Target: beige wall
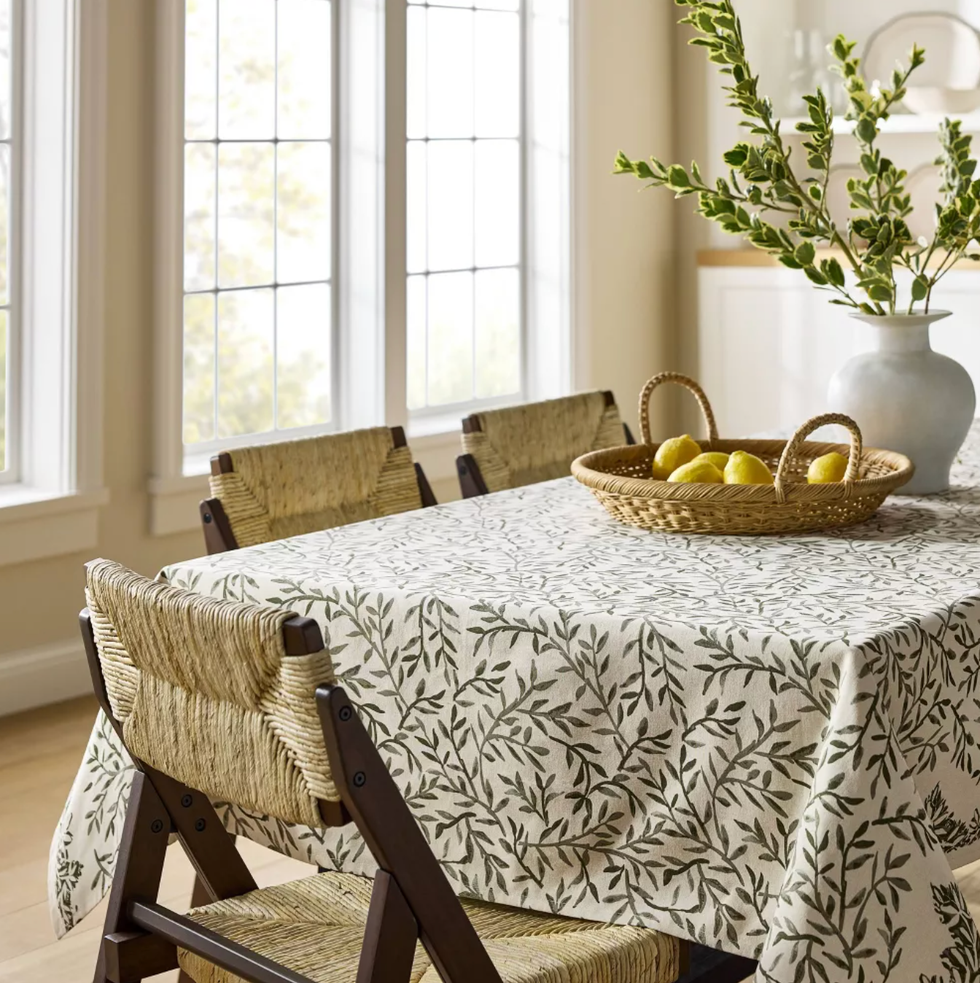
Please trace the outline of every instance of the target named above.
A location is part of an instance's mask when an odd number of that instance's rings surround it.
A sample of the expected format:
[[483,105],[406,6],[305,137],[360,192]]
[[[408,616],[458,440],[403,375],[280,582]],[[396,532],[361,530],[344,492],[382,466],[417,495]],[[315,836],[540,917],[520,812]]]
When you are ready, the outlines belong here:
[[[690,26],[675,25],[673,33],[675,104],[675,160],[682,162],[698,160],[705,175],[716,175],[721,172],[715,162],[708,158],[708,127],[706,121],[708,110],[708,83],[718,85],[718,73],[706,71],[704,49],[687,43],[692,35]],[[699,373],[697,252],[709,244],[712,226],[696,214],[694,197],[672,201],[677,229],[676,305],[677,369],[696,378]],[[699,408],[692,398],[682,398],[677,401],[676,428],[697,434],[703,430]]]
[[[609,176],[619,146],[635,154],[665,149],[670,139],[669,87],[672,5],[648,0],[579,0],[577,51],[581,69],[578,86],[582,109],[576,147],[578,317],[577,386],[612,388],[633,423],[635,394],[647,376],[669,364],[669,290],[672,273],[672,208],[668,197],[637,196],[633,183]],[[105,480],[112,502],[103,512],[96,555],[113,557],[150,576],[165,563],[203,553],[200,533],[151,538],[148,532],[147,480],[151,471],[153,271],[152,240],[153,38],[153,4],[148,0],[110,0],[105,358]],[[72,555],[0,569],[0,671],[4,655],[77,638],[76,614],[82,605],[82,564],[90,555]]]
[[[610,176],[616,154],[620,148],[634,158],[655,154],[665,159],[673,155],[671,52],[675,11],[673,3],[647,0],[579,0],[575,8],[576,104],[573,169],[575,254],[573,263],[576,315],[575,386],[581,389],[612,389],[630,426],[636,425],[636,395],[648,377],[675,364],[671,326],[674,266],[675,207],[669,195],[655,192],[640,193],[641,186],[634,178]],[[661,434],[670,428],[666,399],[655,396],[653,426]]]

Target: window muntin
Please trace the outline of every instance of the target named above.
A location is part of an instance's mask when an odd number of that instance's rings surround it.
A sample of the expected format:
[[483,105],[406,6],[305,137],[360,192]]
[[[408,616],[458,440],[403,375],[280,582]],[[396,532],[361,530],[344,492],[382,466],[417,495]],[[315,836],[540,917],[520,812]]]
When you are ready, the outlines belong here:
[[409,0],[407,23],[406,153],[407,393],[408,410],[417,416],[445,412],[452,407],[519,398],[523,392],[524,273],[522,261],[524,143],[523,138],[523,13],[520,0],[476,0],[439,3]]
[[203,455],[251,435],[299,434],[327,429],[334,419],[334,196],[333,3],[329,0],[187,0],[185,10],[183,437],[186,454]]

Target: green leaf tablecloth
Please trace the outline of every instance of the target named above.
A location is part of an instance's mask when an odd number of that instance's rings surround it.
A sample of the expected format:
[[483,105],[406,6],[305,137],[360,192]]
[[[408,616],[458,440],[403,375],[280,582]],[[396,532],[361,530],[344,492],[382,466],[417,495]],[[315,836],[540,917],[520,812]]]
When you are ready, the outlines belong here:
[[[980,939],[950,870],[980,855],[980,434],[974,433],[944,497],[890,499],[871,522],[846,532],[777,538],[729,538],[655,534],[616,524],[581,486],[569,479],[173,565],[162,575],[198,593],[290,608],[320,622],[343,680],[458,892],[509,904],[646,926],[760,959],[760,981],[964,983],[980,980]],[[57,929],[63,933],[95,906],[111,879],[130,774],[126,755],[100,718],[51,848],[50,904]],[[350,831],[313,832],[219,803],[228,829],[312,863],[370,873],[370,857]]]

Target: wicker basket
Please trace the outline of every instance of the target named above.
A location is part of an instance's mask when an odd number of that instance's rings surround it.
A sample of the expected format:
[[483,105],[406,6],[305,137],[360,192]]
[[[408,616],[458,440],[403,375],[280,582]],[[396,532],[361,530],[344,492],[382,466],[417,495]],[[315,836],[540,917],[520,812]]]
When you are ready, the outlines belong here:
[[[818,415],[804,424],[790,440],[719,440],[714,414],[707,398],[697,382],[677,373],[663,373],[649,380],[640,394],[640,419],[643,444],[590,452],[572,463],[572,474],[590,489],[613,517],[644,529],[690,533],[735,534],[767,534],[815,531],[851,525],[870,518],[889,494],[911,479],[915,468],[907,457],[890,451],[863,449],[860,430],[851,418],[838,414]],[[749,451],[777,470],[774,485],[737,485],[671,483],[651,478],[653,459],[659,445],[650,441],[649,400],[653,391],[664,382],[680,383],[697,397],[708,429],[708,441],[699,441],[703,451]],[[843,482],[811,485],[805,481],[810,461],[832,451],[848,454],[849,462]],[[851,445],[805,441],[816,428],[830,424],[843,425],[851,434]]]

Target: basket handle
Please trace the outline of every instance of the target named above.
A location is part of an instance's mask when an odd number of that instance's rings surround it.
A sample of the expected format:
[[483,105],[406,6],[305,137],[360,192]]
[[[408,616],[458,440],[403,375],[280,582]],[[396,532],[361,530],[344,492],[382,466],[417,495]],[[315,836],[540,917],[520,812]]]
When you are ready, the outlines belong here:
[[650,398],[654,390],[664,383],[673,382],[681,385],[693,393],[699,404],[706,424],[709,440],[714,441],[718,440],[718,431],[713,411],[706,395],[698,383],[685,375],[675,372],[663,372],[651,378],[642,389],[639,399],[639,414],[642,444],[651,444],[649,416],[649,406]]
[[775,489],[777,501],[781,504],[786,501],[786,490],[785,473],[791,463],[796,457],[803,442],[814,430],[827,425],[839,425],[845,427],[851,435],[850,451],[847,468],[843,479],[844,497],[849,498],[858,475],[863,448],[863,442],[861,432],[857,424],[852,418],[840,413],[826,413],[812,418],[803,424],[786,444],[779,462],[775,479]]

